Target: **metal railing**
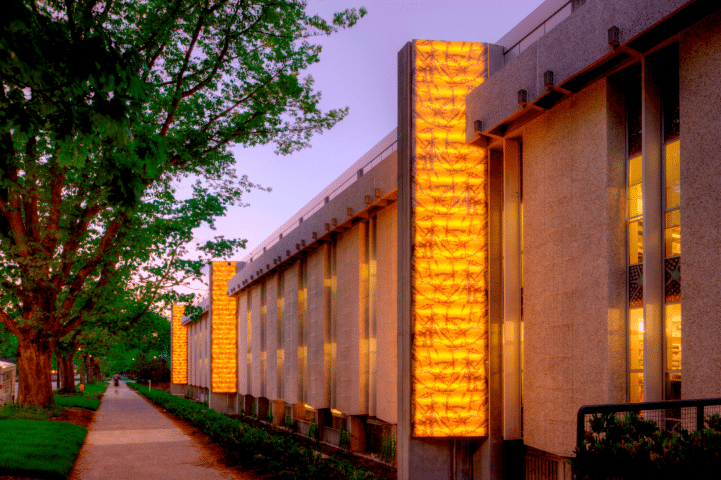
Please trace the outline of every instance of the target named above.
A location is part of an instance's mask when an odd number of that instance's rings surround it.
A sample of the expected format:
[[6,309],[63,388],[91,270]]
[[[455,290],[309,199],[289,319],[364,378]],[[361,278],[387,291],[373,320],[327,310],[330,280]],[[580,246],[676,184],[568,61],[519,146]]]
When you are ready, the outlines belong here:
[[[378,153],[367,158],[368,154],[363,157],[293,216],[269,237],[268,237],[243,258],[246,265],[250,263],[267,249],[279,242],[282,237],[287,235],[301,224],[304,218],[308,218],[323,207],[331,200],[354,183],[364,174],[365,174],[398,149],[395,129],[370,151],[379,149]],[[385,141],[386,147],[381,146]],[[240,271],[246,266],[242,265]]]
[[703,430],[706,417],[716,413],[721,414],[721,398],[713,398],[709,399],[698,399],[635,403],[581,406],[577,414],[577,446],[580,447],[584,439],[585,433],[590,425],[588,420],[592,414],[614,413],[621,419],[623,415],[633,412],[638,412],[640,417],[646,420],[654,420],[660,429],[670,431],[676,431],[681,428],[687,430]]

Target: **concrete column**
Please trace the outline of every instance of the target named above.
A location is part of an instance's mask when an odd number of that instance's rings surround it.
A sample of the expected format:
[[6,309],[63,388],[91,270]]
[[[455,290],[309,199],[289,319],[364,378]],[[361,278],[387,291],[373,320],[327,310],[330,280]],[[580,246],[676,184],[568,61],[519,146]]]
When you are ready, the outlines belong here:
[[397,476],[399,480],[408,480],[412,478],[410,471],[410,461],[411,453],[418,453],[416,448],[411,448],[413,441],[411,434],[411,406],[412,340],[411,336],[412,318],[412,290],[411,286],[413,233],[412,228],[412,172],[411,168],[413,155],[412,126],[412,98],[414,50],[412,43],[407,43],[398,53],[398,208],[398,295],[397,299],[398,309],[397,319],[398,323],[398,407]]
[[665,296],[665,277],[663,244],[664,232],[664,220],[662,198],[662,153],[660,92],[658,75],[659,69],[658,61],[652,57],[645,57],[642,61],[642,112],[643,178],[643,249],[644,329],[644,401],[663,401],[663,311]]
[[511,138],[503,143],[503,232],[503,316],[504,328],[503,351],[503,373],[504,417],[503,436],[505,440],[517,440],[522,438],[521,427],[521,293],[522,284],[521,259],[521,191],[520,140]]
[[[504,176],[503,153],[498,151],[489,151],[488,189],[489,209],[489,243],[488,247],[489,311],[489,393],[488,436],[481,445],[472,465],[475,478],[486,480],[503,478],[503,433],[504,421],[503,370],[503,322],[504,318],[503,261],[503,214]],[[452,457],[457,464],[465,459],[469,455],[460,446],[467,448],[471,445],[458,439],[453,440],[455,451]]]
[[373,417],[377,417],[377,388],[376,384],[377,372],[377,291],[378,287],[377,280],[376,243],[377,221],[376,216],[369,218],[368,241],[368,289],[369,293],[368,304],[368,393],[368,414]]

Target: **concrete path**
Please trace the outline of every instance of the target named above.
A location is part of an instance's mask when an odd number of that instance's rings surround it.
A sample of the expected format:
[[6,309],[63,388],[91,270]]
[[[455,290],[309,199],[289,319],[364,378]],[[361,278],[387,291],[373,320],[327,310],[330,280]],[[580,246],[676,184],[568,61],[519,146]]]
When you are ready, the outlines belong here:
[[114,479],[131,480],[230,479],[241,480],[243,476],[225,466],[217,464],[203,448],[137,393],[122,382],[117,390],[111,384],[107,390],[69,477],[70,480],[107,480]]

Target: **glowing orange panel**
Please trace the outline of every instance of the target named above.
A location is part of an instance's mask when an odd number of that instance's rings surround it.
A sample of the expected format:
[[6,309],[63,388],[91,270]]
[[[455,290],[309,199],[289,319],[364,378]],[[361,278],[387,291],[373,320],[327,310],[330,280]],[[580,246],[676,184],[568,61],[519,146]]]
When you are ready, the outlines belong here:
[[181,326],[181,321],[185,307],[184,305],[172,305],[172,312],[171,326],[172,334],[172,350],[171,354],[172,376],[172,383],[177,384],[187,384],[188,380],[188,370],[187,366],[188,358],[188,334],[186,326]]
[[211,284],[211,362],[212,369],[211,376],[211,391],[218,393],[237,393],[237,341],[236,298],[227,296],[227,281],[236,274],[236,262],[218,261],[212,263]]
[[484,44],[430,41],[415,41],[413,85],[413,219],[414,223],[413,294],[413,435],[422,437],[481,436],[488,434],[488,376],[485,366],[487,355],[487,323],[488,307],[486,277],[488,225],[486,190],[487,186],[487,159],[483,150],[465,143],[465,96],[481,83],[486,74],[486,48]]

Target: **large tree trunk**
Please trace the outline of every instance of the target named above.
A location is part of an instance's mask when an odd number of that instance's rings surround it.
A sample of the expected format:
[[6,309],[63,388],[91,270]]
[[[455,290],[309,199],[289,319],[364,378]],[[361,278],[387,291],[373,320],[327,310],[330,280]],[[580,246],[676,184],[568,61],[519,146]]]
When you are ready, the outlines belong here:
[[83,385],[87,383],[87,372],[85,359],[85,355],[82,355],[80,359],[80,384],[84,384]]
[[53,403],[51,375],[51,362],[53,346],[48,340],[35,338],[27,339],[24,335],[18,337],[17,364],[19,379],[19,389],[17,403],[24,405],[42,406]]
[[74,375],[73,354],[67,355],[60,354],[57,356],[58,370],[61,380],[62,388],[60,389],[60,393],[76,393]]
[[94,383],[94,367],[92,359],[89,355],[85,355],[87,356],[84,356],[84,362],[86,367],[87,383]]
[[96,357],[93,357],[94,371],[96,379],[96,381],[101,382],[104,380],[101,372],[100,363],[100,359]]

